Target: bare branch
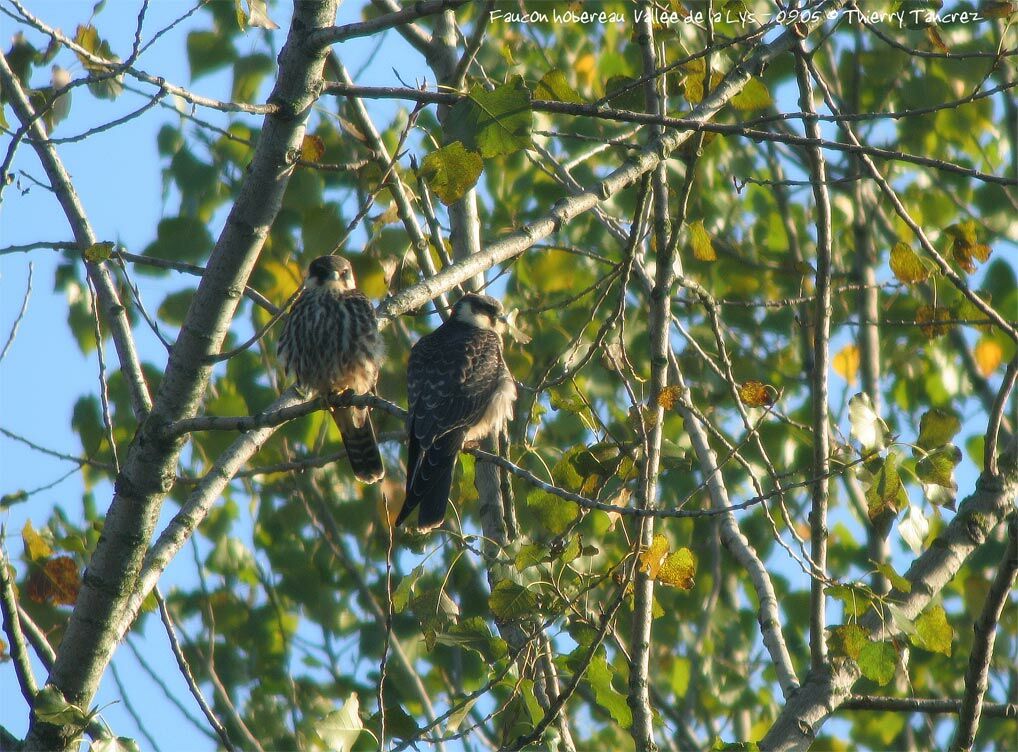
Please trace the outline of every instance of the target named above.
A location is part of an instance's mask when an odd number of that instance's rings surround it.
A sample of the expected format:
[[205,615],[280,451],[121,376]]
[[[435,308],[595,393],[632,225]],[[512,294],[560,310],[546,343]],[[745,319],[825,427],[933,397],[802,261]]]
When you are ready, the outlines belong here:
[[421,18],[457,8],[465,4],[468,0],[421,0],[401,10],[377,17],[367,21],[319,30],[309,36],[307,42],[310,47],[322,47],[343,42],[350,39],[371,35],[395,27],[399,27]]
[[[826,183],[827,171],[822,149],[813,146],[807,152],[816,210],[817,253],[815,283],[815,302],[812,325],[813,330],[811,385],[813,445],[813,476],[826,479],[830,468],[829,366],[830,361],[832,238],[830,197]],[[827,519],[830,491],[829,482],[825,479],[817,482],[812,489],[810,518],[811,536],[811,559],[820,576],[811,578],[810,617],[810,649],[812,670],[819,671],[827,661],[825,584],[827,555]],[[800,106],[805,112],[814,113],[813,90],[806,63],[805,45],[801,42],[796,52],[796,72],[800,95]],[[815,118],[806,118],[805,125],[806,134],[815,140],[820,137],[820,128]]]
[[21,307],[12,325],[7,339],[0,353],[0,364],[4,360],[17,335],[18,330],[27,310],[28,305],[32,290],[32,285],[34,269],[34,263],[29,263],[26,288]]
[[[900,698],[858,695],[852,695],[842,703],[839,709],[846,710],[863,710],[922,713],[927,714],[959,714],[963,701],[921,698]],[[1018,718],[1018,704],[1006,704],[988,703],[983,705],[983,716],[997,718]]]
[[[685,119],[590,105],[535,99],[530,104],[533,111],[595,118],[601,120],[662,126],[683,131],[702,131],[742,137],[754,141],[770,142],[802,147],[815,147],[852,154],[865,155],[888,161],[899,161],[935,169],[988,183],[1006,186],[1017,185],[1013,178],[986,173],[947,161],[859,143],[849,143],[754,128],[740,123],[729,124],[700,120],[697,115],[703,102]],[[401,99],[425,103],[452,106],[467,95],[449,92],[431,92],[419,89],[392,87],[347,86],[336,83],[327,83],[322,93],[368,98]]]

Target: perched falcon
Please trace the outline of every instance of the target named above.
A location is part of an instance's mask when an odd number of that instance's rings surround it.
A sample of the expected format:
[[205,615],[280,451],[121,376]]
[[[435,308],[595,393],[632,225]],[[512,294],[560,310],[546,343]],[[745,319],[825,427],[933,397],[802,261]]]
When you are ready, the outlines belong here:
[[477,440],[501,429],[511,416],[516,393],[514,381],[503,359],[500,335],[503,320],[501,304],[491,296],[468,293],[455,304],[452,316],[436,330],[420,339],[411,350],[408,366],[409,415],[407,420],[408,448],[406,500],[395,524],[400,524],[419,507],[418,528],[429,529],[441,524],[447,507],[455,464],[463,442]]
[[[324,256],[311,261],[303,289],[283,325],[279,341],[278,353],[287,373],[295,377],[299,388],[304,392],[324,395],[349,389],[359,394],[372,393],[378,376],[383,344],[372,305],[356,287],[352,266],[348,260],[338,256]],[[356,407],[332,408],[332,416],[340,431],[354,476],[363,482],[372,483],[382,479],[384,471],[368,408]]]

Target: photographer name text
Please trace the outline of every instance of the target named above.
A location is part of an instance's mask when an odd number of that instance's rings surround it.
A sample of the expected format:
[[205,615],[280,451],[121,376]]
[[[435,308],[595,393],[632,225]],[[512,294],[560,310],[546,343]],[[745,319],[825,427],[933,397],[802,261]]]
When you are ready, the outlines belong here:
[[987,19],[977,11],[970,10],[941,13],[928,9],[899,10],[894,12],[866,11],[854,7],[828,10],[791,9],[771,12],[746,10],[694,11],[634,11],[631,18],[621,11],[578,11],[567,9],[513,11],[493,10],[488,13],[490,22],[510,23],[603,24],[641,23],[648,18],[658,25],[668,27],[675,25],[718,23],[741,25],[776,23],[780,24],[813,23],[825,20],[832,21],[841,17],[850,24],[893,25],[902,28],[906,26],[979,22]]

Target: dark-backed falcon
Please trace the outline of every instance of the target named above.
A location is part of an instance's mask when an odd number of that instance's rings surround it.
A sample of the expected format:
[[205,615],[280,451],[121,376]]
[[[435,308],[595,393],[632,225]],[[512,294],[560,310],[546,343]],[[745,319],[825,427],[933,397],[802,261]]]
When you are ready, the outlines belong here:
[[[359,394],[373,393],[384,351],[373,306],[357,288],[352,267],[348,260],[338,256],[322,256],[310,263],[303,289],[283,325],[278,346],[279,356],[287,373],[295,378],[299,389],[307,393],[326,395],[351,390]],[[359,407],[331,408],[332,416],[340,431],[352,470],[357,479],[366,483],[376,482],[385,475],[368,408]]]
[[455,304],[451,317],[432,333],[421,338],[411,350],[407,371],[409,406],[407,424],[408,448],[406,499],[395,524],[401,524],[415,509],[419,509],[417,526],[422,529],[432,529],[443,521],[449,498],[453,474],[459,451],[465,442],[478,440],[502,429],[511,415],[516,393],[515,383],[504,361],[500,335],[504,322],[501,303],[490,296],[468,293]]

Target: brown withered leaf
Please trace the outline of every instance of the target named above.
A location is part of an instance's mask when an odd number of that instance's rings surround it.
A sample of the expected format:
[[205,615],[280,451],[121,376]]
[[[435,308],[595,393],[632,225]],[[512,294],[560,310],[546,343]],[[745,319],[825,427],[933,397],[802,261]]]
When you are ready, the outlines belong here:
[[48,602],[57,605],[72,605],[76,602],[81,583],[79,570],[73,559],[67,556],[59,556],[48,559],[41,567],[34,567],[29,575],[26,586],[26,593],[31,600],[40,603]]

